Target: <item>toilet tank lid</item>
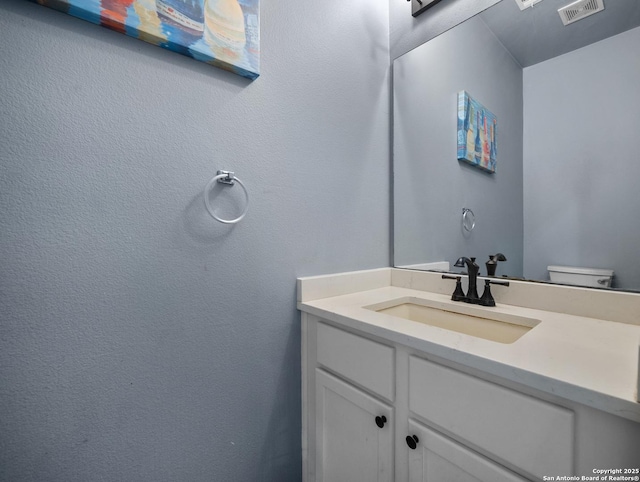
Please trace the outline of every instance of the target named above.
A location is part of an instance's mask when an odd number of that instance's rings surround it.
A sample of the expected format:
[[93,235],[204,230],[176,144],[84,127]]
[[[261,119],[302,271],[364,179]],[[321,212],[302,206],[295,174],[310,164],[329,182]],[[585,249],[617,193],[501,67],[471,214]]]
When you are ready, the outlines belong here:
[[614,273],[614,270],[608,269],[587,268],[573,267],[551,265],[547,267],[548,271],[561,272],[566,273],[586,275],[601,276],[605,276],[612,277]]

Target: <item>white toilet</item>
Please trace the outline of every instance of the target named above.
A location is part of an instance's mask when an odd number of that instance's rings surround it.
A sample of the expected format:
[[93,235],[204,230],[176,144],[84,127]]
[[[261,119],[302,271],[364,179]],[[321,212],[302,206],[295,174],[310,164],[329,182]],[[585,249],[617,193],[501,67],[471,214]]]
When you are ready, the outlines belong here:
[[614,273],[614,271],[609,269],[603,269],[557,266],[553,265],[548,267],[551,282],[571,285],[591,287],[610,287]]

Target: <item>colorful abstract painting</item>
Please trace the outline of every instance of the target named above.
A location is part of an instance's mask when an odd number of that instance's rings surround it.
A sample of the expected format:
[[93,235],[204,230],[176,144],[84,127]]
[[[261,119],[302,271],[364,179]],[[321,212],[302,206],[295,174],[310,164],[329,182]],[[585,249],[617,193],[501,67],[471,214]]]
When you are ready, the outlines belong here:
[[495,115],[481,104],[475,100],[465,91],[460,91],[458,96],[457,137],[457,154],[458,160],[464,161],[491,173],[495,173],[496,169],[497,145],[496,137],[497,133],[497,119]]
[[210,64],[251,79],[259,77],[260,51],[259,0],[36,0],[36,2],[71,15]]

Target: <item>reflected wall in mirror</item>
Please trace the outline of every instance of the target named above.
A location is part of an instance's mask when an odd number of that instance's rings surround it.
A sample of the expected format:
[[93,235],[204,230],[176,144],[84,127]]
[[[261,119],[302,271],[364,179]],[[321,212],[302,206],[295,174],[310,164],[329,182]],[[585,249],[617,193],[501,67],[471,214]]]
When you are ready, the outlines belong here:
[[[394,60],[394,266],[438,269],[462,256],[475,256],[485,275],[484,264],[493,253],[505,253],[508,261],[499,264],[497,275],[548,281],[548,265],[614,269],[613,288],[640,291],[640,253],[637,246],[640,235],[640,149],[636,148],[640,130],[640,2],[636,0],[605,0],[605,10],[564,27],[557,10],[569,1],[545,0],[521,12],[514,0],[503,0],[491,8]],[[496,174],[485,173],[456,159],[457,94],[465,90],[497,115],[499,148]],[[461,217],[463,207],[474,210],[476,226],[470,233],[462,228]]]

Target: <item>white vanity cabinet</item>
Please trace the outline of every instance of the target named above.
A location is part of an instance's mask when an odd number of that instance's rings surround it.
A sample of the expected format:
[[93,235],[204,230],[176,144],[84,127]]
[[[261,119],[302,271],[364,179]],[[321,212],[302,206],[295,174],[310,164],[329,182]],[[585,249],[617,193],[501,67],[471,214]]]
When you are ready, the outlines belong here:
[[538,399],[421,358],[416,356],[409,356],[409,409],[411,413],[424,419],[431,425],[475,448],[482,453],[536,479],[540,479],[549,474],[569,475],[573,473],[574,430],[574,411]]
[[390,482],[394,480],[394,417],[392,405],[395,391],[394,348],[322,323],[313,323],[314,342],[313,346],[312,375],[315,380],[314,412],[308,414],[315,431],[314,451],[315,481],[330,482],[354,481],[361,480],[371,482]]
[[[459,403],[446,403],[446,397],[457,396],[446,381],[451,377],[456,381],[453,390],[466,390],[465,383],[474,382],[473,378],[409,354],[403,347],[378,341],[342,329],[305,314],[304,331],[305,339],[303,376],[305,435],[303,442],[305,480],[309,482],[389,482],[397,480],[436,482],[456,481],[511,482],[527,480],[488,457],[440,432],[468,435],[468,430],[458,428],[456,421],[466,424],[474,413],[489,425],[491,417],[485,409],[468,402],[461,405],[467,413],[455,414]],[[490,453],[496,453],[508,461],[516,445],[511,438],[502,441],[494,436],[488,438]],[[510,400],[496,399],[494,420],[501,428],[506,420],[501,417],[504,406],[523,400]],[[559,442],[551,442],[550,452],[559,448],[565,440],[562,434]],[[478,437],[472,434],[469,438],[484,445],[482,432]],[[512,435],[507,428],[499,434]],[[475,424],[469,424],[472,429],[482,428]],[[524,405],[525,410],[539,407]],[[525,460],[522,456],[516,455],[515,460]],[[567,452],[561,450],[560,458]],[[547,422],[554,425],[557,420]]]
[[392,408],[351,385],[317,368],[316,375],[316,461],[316,480],[327,482],[352,481],[390,482],[394,480],[393,465],[393,417]]
[[308,313],[302,313],[303,480],[307,482],[467,482],[508,482],[542,480],[547,476],[593,475],[593,469],[640,467],[640,424],[604,412],[511,383],[506,386],[501,380],[460,365],[455,366],[424,352],[321,319]]
[[408,460],[410,482],[489,482],[525,482],[525,479],[486,458],[481,456],[464,446],[413,420],[409,420],[409,437],[414,440],[415,448],[410,450]]

